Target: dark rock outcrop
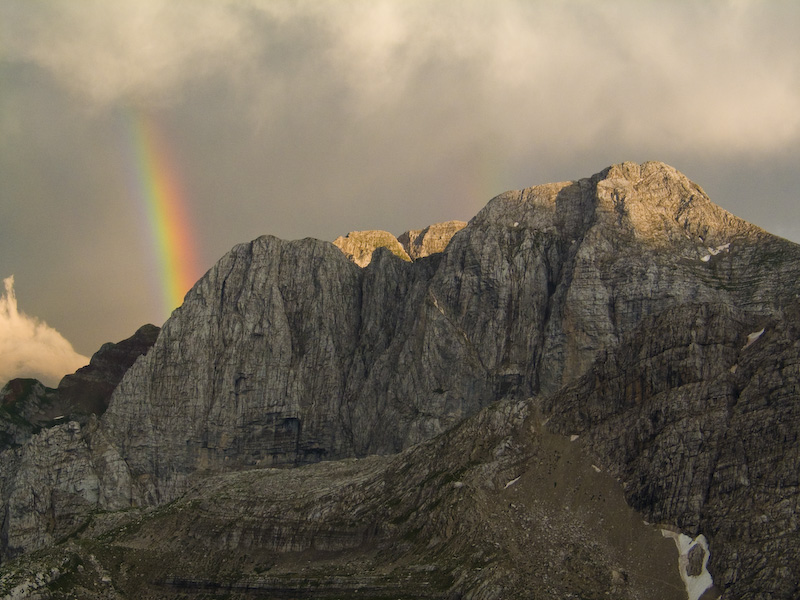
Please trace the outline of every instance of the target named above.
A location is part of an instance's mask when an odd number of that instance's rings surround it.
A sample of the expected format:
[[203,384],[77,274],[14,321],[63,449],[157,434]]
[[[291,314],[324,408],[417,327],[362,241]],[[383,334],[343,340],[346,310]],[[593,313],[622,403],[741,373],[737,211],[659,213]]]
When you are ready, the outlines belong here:
[[35,379],[14,379],[0,390],[0,452],[13,447],[19,447],[33,435],[45,428],[73,421],[86,424],[92,415],[102,416],[108,406],[112,393],[125,373],[140,355],[145,354],[154,343],[160,329],[153,325],[144,325],[133,336],[117,343],[105,343],[92,357],[89,365],[81,368],[73,374],[63,377],[57,388],[48,388]]
[[47,387],[36,379],[19,378],[9,381],[0,391],[0,452],[9,448],[20,446],[34,434],[42,429],[64,419],[63,410],[57,400],[57,394],[55,390]]
[[131,337],[116,343],[106,343],[92,356],[89,364],[72,374],[63,377],[57,388],[59,398],[69,409],[70,419],[85,423],[90,414],[102,415],[107,408],[112,394],[126,372],[140,356],[146,354],[153,345],[161,329],[150,323],[139,328]]

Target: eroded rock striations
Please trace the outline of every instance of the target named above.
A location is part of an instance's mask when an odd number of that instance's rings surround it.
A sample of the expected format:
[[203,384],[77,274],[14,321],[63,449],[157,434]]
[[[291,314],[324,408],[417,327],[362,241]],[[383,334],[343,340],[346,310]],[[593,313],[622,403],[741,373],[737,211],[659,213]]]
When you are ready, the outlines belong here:
[[[35,436],[3,463],[3,559],[73,536],[110,535],[114,548],[149,548],[160,565],[160,586],[141,597],[182,597],[182,590],[223,589],[242,599],[268,588],[285,595],[313,580],[321,597],[349,593],[336,572],[379,597],[402,597],[403,581],[426,572],[434,597],[655,597],[638,583],[620,548],[612,551],[595,536],[645,536],[632,525],[569,537],[597,520],[596,504],[550,531],[529,525],[569,497],[564,483],[602,470],[620,481],[626,501],[649,521],[709,540],[709,571],[724,597],[794,598],[798,576],[798,494],[797,329],[800,247],[748,224],[712,204],[701,188],[667,165],[623,163],[586,179],[505,193],[495,198],[463,228],[446,224],[378,242],[366,235],[333,245],[311,239],[289,242],[266,236],[234,248],[198,282],[163,328],[151,351],[127,370],[101,420],[59,425]],[[179,541],[197,534],[210,552],[224,551],[243,570],[246,560],[236,547],[262,552],[265,565],[249,565],[252,577],[201,576],[203,566],[169,563],[170,544],[158,532],[171,530]],[[546,541],[550,535],[571,540],[549,575],[531,563],[526,575],[510,574],[509,565]],[[487,421],[499,400],[521,412],[492,439]],[[321,570],[303,579],[290,553],[318,551]],[[440,553],[415,566],[408,557],[425,553],[414,540],[421,533]],[[108,528],[132,519],[150,528],[138,538]],[[496,535],[483,519],[496,518],[509,530],[528,522],[519,535]],[[506,489],[524,490],[511,514],[500,510]],[[475,488],[482,477],[491,482],[485,496],[435,490]],[[54,500],[31,504],[24,490],[34,486]],[[259,521],[245,530],[240,506],[252,506]],[[115,510],[134,506],[133,515],[97,517],[96,509]],[[471,539],[498,549],[487,556],[467,547]],[[574,472],[561,461],[567,447],[574,448]],[[416,475],[436,466],[443,475],[417,481]],[[410,554],[384,552],[403,539]],[[236,472],[247,469],[255,487],[244,486]],[[283,488],[296,490],[297,505],[280,495]],[[272,579],[254,571],[280,565]],[[411,464],[406,487],[395,475]],[[596,551],[619,553],[614,560],[596,558]],[[298,472],[265,470],[271,466],[300,467]],[[359,571],[357,556],[371,556],[365,568]],[[513,469],[497,457],[513,453]],[[555,491],[544,490],[556,468]],[[354,463],[327,462],[383,455]]]
[[52,587],[67,587],[81,598],[104,598],[111,590],[136,599],[206,596],[236,598],[351,598],[564,598],[568,597],[684,600],[674,547],[625,503],[618,485],[608,474],[596,471],[578,444],[546,431],[531,404],[524,400],[502,400],[438,437],[396,455],[318,463],[294,469],[263,469],[224,473],[198,480],[178,501],[154,510],[93,514],[84,529],[66,543],[17,561],[20,566],[8,579],[8,587],[32,580],[23,573],[47,573],[45,565],[59,565]]

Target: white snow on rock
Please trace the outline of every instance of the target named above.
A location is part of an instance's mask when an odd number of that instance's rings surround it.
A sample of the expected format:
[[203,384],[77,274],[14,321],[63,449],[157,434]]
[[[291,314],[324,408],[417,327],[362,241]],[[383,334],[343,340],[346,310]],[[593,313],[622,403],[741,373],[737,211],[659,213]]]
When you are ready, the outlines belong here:
[[748,335],[747,342],[743,348],[744,349],[748,348],[751,345],[762,336],[765,331],[763,327],[760,331],[754,332]]
[[730,242],[725,244],[721,245],[714,248],[712,247],[707,247],[708,254],[704,255],[700,260],[704,262],[709,262],[712,256],[716,256],[722,252],[730,252]]
[[[686,587],[688,600],[698,600],[707,590],[713,586],[713,580],[707,568],[710,555],[707,540],[704,535],[700,534],[693,540],[687,535],[662,528],[662,536],[673,539],[679,552],[679,573]],[[704,551],[702,570],[699,575],[689,575],[689,552],[698,544]]]

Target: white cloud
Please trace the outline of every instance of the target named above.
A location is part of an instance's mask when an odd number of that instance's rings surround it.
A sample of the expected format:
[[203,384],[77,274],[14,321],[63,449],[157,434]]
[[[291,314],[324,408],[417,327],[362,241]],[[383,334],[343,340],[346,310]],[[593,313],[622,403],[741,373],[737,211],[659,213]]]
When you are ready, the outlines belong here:
[[4,279],[5,293],[0,298],[0,385],[16,377],[35,377],[50,386],[55,386],[64,375],[72,372],[89,363],[88,358],[75,352],[70,343],[55,330],[43,322],[19,312],[13,286],[15,279],[11,276]]

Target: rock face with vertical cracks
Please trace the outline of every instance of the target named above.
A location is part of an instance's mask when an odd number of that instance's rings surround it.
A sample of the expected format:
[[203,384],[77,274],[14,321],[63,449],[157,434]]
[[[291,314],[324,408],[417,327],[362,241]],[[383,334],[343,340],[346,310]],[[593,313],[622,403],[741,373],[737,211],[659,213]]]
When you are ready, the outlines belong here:
[[644,320],[635,330],[624,335],[617,347],[603,353],[584,376],[543,401],[542,411],[549,415],[548,428],[557,433],[580,436],[580,442],[602,469],[607,470],[621,482],[628,502],[650,522],[675,525],[692,538],[702,533],[709,539],[711,555],[708,567],[718,588],[729,590],[726,597],[793,598],[800,592],[800,530],[797,523],[800,498],[800,333],[796,309],[785,320],[740,310],[722,303],[679,306]]
[[[92,510],[165,505],[212,477],[222,486],[228,473],[267,467],[296,467],[371,455],[393,455],[451,432],[468,417],[484,414],[499,399],[526,401],[557,435],[575,435],[596,468],[610,472],[623,483],[627,501],[649,520],[708,537],[711,553],[709,568],[720,589],[756,594],[763,582],[765,598],[792,598],[797,560],[797,398],[795,349],[800,247],[739,220],[712,203],[699,186],[663,163],[623,163],[586,179],[507,192],[491,200],[465,227],[432,227],[388,242],[360,244],[368,264],[353,251],[316,240],[284,241],[268,236],[235,247],[197,283],[161,331],[152,349],[126,372],[101,420],[38,435],[15,452],[2,473],[3,557],[47,546],[56,536],[78,535]],[[342,515],[334,511],[309,534],[332,546],[380,538],[381,520],[341,531]],[[41,490],[66,489],[64,503],[24,518],[18,494],[35,480]],[[72,485],[45,473],[47,461],[60,461],[54,436],[71,436],[78,475]],[[447,588],[480,598],[480,578],[468,578],[473,588]],[[287,523],[281,539],[303,539],[304,532]],[[54,537],[45,539],[30,532],[50,522]],[[373,503],[392,502],[377,486]],[[625,582],[627,575],[617,570],[611,582]],[[429,237],[443,248],[416,243]],[[275,552],[293,551],[275,541]]]

